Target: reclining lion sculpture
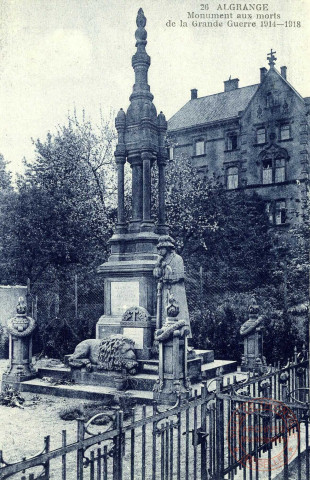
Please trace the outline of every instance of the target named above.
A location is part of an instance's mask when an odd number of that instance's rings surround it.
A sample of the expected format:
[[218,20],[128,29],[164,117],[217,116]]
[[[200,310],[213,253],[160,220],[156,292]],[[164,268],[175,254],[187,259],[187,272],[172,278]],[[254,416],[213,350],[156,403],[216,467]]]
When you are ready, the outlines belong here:
[[134,341],[120,334],[114,334],[102,339],[91,339],[85,340],[77,345],[74,352],[68,359],[70,367],[79,368],[85,367],[89,372],[96,366],[96,370],[119,371],[125,371],[129,374],[134,375],[137,371],[138,364],[136,360],[136,356],[134,350]]

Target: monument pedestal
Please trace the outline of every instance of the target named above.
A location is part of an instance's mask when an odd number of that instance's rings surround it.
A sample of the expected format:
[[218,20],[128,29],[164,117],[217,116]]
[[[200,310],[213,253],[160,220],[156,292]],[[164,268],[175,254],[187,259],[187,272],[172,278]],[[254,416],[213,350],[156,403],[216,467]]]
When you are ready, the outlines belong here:
[[[156,323],[156,282],[153,275],[153,270],[157,262],[158,256],[156,249],[158,235],[153,232],[115,234],[110,241],[111,245],[111,254],[108,261],[98,268],[98,273],[102,275],[104,279],[104,314],[97,323],[96,338],[102,338],[113,333],[123,333],[134,340],[138,346],[138,352],[143,349],[143,356],[138,354],[138,358],[149,358],[151,353],[146,350],[150,348],[151,339]],[[141,307],[147,312],[141,326],[136,316],[132,324],[122,322],[123,315],[130,307]],[[147,338],[144,333],[141,329],[146,330]]]
[[26,305],[24,300],[21,296],[17,305],[17,314],[7,322],[7,329],[10,335],[9,344],[9,365],[6,372],[2,376],[1,390],[4,391],[8,387],[9,387],[19,390],[21,382],[31,380],[37,376],[32,364],[32,334],[36,325],[35,320],[26,315]]
[[255,371],[262,374],[266,369],[266,361],[263,355],[263,332],[262,317],[258,317],[259,309],[255,298],[252,298],[249,308],[249,319],[241,327],[240,332],[244,339],[244,353],[242,356],[241,371]]

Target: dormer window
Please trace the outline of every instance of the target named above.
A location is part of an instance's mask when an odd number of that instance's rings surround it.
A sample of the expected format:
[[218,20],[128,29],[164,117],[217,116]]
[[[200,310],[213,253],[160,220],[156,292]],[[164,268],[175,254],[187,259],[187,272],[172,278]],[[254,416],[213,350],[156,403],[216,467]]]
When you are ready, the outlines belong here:
[[257,144],[262,144],[266,143],[266,129],[263,127],[257,129],[256,138]]
[[205,154],[205,144],[204,140],[198,140],[196,141],[195,142],[195,156],[200,156]]

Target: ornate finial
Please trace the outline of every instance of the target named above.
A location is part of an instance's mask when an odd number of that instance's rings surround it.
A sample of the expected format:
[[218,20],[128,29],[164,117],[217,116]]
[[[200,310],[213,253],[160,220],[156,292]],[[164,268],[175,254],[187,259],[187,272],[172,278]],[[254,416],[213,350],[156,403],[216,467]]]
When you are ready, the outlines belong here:
[[274,51],[271,49],[270,53],[267,54],[267,58],[270,68],[273,68],[275,64],[275,62],[277,59],[274,54],[276,54],[276,51]]
[[145,46],[146,44],[147,33],[145,29],[146,23],[146,18],[145,16],[142,8],[140,8],[137,15],[136,23],[138,28],[135,33],[136,42],[136,46],[143,45]]
[[158,116],[158,124],[161,125],[165,126],[166,128],[167,122],[165,116],[162,111],[161,111]]
[[121,108],[118,113],[115,120],[115,125],[117,129],[125,126],[126,120],[126,115],[122,108]]
[[145,16],[142,8],[140,8],[137,15],[136,23],[138,27],[140,27],[144,28],[146,25],[146,18]]
[[23,297],[19,297],[16,309],[17,314],[21,315],[25,315],[26,313],[27,308],[26,306],[25,299]]

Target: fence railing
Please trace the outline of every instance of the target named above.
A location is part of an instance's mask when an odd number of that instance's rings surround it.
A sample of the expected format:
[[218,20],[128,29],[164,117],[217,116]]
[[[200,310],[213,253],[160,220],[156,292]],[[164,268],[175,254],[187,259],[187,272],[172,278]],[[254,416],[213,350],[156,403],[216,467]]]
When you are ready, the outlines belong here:
[[[171,480],[252,479],[273,478],[281,471],[285,480],[289,478],[289,464],[295,463],[298,479],[309,478],[310,449],[309,444],[309,381],[308,358],[305,350],[302,355],[296,355],[284,368],[272,367],[262,376],[223,376],[219,370],[216,378],[201,385],[201,389],[195,390],[189,400],[169,408],[157,405],[134,407],[128,418],[124,418],[123,412],[119,410],[113,415],[104,412],[87,421],[80,419],[77,424],[76,442],[67,443],[67,431],[62,431],[62,445],[51,451],[49,437],[45,438],[42,452],[34,457],[10,464],[0,451],[0,478],[25,480],[44,479],[80,480],[85,479]],[[105,422],[104,426],[95,425],[100,420]]]

